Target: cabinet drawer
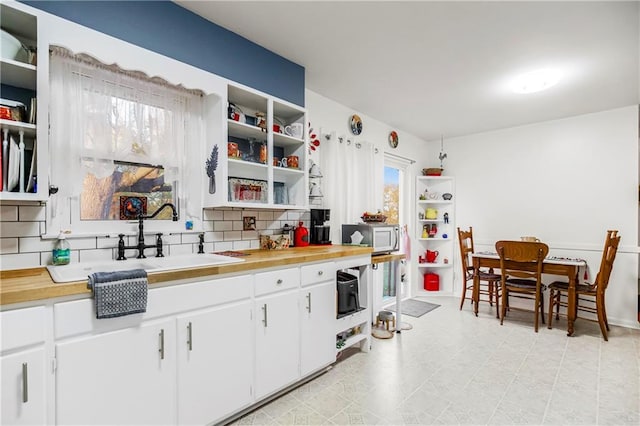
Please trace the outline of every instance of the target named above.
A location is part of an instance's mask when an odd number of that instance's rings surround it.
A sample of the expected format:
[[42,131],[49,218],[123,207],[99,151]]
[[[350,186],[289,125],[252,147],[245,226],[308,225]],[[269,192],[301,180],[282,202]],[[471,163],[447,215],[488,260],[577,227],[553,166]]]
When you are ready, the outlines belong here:
[[252,275],[246,275],[233,277],[213,279],[193,283],[148,289],[147,312],[106,319],[95,319],[95,302],[93,298],[58,303],[54,305],[55,327],[55,337],[58,339],[75,335],[93,332],[103,332],[137,326],[140,322],[168,315],[222,304],[244,299],[251,298]]
[[258,273],[255,276],[255,295],[258,296],[284,290],[295,288],[299,286],[300,278],[300,273],[298,268],[290,268],[270,272]]
[[45,307],[35,307],[0,312],[0,321],[2,334],[1,341],[1,349],[4,351],[44,342],[45,338]]
[[301,268],[301,280],[302,286],[307,286],[313,284],[330,280],[336,281],[336,264],[333,262],[325,262],[316,264],[303,266]]

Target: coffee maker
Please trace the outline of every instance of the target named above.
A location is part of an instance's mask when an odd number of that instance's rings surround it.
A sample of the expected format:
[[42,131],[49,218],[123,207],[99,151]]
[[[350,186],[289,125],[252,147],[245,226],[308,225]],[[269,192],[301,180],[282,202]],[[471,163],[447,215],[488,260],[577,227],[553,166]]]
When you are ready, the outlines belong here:
[[312,244],[331,245],[330,236],[330,227],[329,223],[330,217],[330,209],[310,209],[310,232],[311,238],[310,243]]

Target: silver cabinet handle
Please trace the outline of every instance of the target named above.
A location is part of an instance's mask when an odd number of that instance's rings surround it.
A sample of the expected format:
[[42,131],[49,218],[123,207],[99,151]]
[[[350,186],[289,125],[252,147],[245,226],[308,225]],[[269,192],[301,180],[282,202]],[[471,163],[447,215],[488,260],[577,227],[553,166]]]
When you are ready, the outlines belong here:
[[321,269],[319,272],[318,270],[318,275],[321,276],[323,275],[323,271]]
[[310,314],[311,312],[311,293],[309,292],[306,297],[307,297],[308,301],[307,309]]
[[161,329],[160,334],[159,332],[160,344],[159,352],[160,354],[160,359],[163,360],[164,360],[164,352],[165,354],[164,346],[164,329]]
[[265,329],[267,326],[267,304],[264,304],[262,308],[263,312],[263,318],[262,322],[263,322]]
[[27,403],[28,401],[28,364],[23,362],[22,367],[22,380],[23,388],[22,397],[23,403]]
[[278,279],[276,283],[278,284],[278,285],[283,283],[283,280],[282,279]]
[[189,322],[187,327],[188,333],[188,338],[187,343],[189,352],[190,351],[192,351],[192,344],[193,340],[192,331],[192,324],[193,323]]

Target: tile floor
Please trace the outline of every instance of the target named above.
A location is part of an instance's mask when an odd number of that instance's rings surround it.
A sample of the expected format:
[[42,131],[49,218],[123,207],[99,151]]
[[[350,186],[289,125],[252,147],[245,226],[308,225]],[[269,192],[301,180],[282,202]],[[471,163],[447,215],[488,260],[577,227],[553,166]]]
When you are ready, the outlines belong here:
[[474,317],[467,301],[462,311],[458,310],[459,299],[451,297],[438,297],[427,300],[443,305],[420,318],[403,317],[413,328],[386,340],[373,339],[371,353],[348,350],[329,372],[237,420],[233,425],[346,425],[353,424],[376,425],[482,424],[501,425],[640,425],[640,331],[612,326],[608,343],[602,339],[596,323],[578,320],[574,337],[566,337],[566,320],[554,321],[554,329],[541,328],[538,334],[534,333],[531,313],[512,311],[502,327],[486,304],[481,304],[479,317]]

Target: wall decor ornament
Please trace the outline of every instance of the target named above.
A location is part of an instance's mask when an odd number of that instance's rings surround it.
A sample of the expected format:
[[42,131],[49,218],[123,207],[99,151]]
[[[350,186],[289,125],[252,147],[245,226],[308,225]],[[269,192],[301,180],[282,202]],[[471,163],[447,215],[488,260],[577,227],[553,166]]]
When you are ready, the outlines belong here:
[[218,163],[218,146],[219,145],[215,144],[212,150],[210,157],[206,161],[206,171],[209,178],[209,194],[215,194],[216,190],[215,173]]
[[361,118],[356,114],[355,114],[350,117],[350,126],[351,132],[355,135],[360,135],[362,131],[363,126]]
[[398,145],[399,140],[398,135],[396,131],[391,131],[389,135],[389,144],[392,148],[396,148]]

